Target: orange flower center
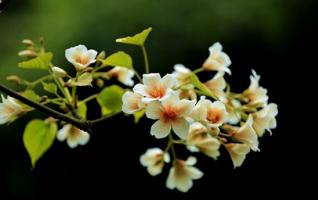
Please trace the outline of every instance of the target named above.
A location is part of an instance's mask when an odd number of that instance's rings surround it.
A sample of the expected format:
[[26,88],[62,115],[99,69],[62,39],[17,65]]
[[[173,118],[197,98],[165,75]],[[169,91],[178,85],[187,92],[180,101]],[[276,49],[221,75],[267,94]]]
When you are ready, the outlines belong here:
[[74,60],[78,63],[82,64],[83,65],[84,65],[88,64],[89,60],[87,56],[80,55],[76,55]]
[[149,91],[149,95],[153,98],[162,98],[165,94],[166,92],[164,88],[162,87],[158,87],[154,88]]
[[208,112],[208,116],[207,117],[209,121],[213,123],[217,123],[221,120],[221,116],[220,112],[219,112],[215,110],[212,110]]
[[173,121],[177,119],[178,113],[177,115],[177,110],[175,108],[171,107],[167,107],[167,109],[166,107],[163,113],[163,117],[165,121],[171,120]]

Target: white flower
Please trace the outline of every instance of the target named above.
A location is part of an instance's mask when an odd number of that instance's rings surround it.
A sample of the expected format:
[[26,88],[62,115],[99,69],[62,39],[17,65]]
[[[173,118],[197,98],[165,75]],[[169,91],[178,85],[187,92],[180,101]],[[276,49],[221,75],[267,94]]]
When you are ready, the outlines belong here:
[[90,135],[86,132],[81,130],[74,126],[70,124],[67,124],[63,126],[63,128],[58,131],[57,138],[59,141],[63,141],[66,140],[68,145],[70,148],[74,148],[79,145],[83,145],[87,144],[90,138]]
[[199,179],[203,176],[203,172],[200,171],[200,170],[193,166],[196,162],[197,161],[195,157],[189,157],[186,161],[182,160],[178,160],[174,161],[173,166],[170,170],[166,183],[166,187],[170,189],[174,189],[175,188],[182,192],[186,192],[191,188],[193,184],[193,180]]
[[231,74],[231,72],[229,68],[227,68],[231,65],[231,61],[228,55],[222,51],[222,46],[219,42],[215,42],[209,49],[210,54],[209,56],[205,61],[203,64],[203,68],[206,70],[211,71],[223,71],[229,73],[227,74]]
[[191,124],[189,132],[187,139],[187,143],[189,144],[188,149],[193,152],[201,151],[210,157],[214,159],[218,159],[217,158],[220,154],[219,150],[220,144],[219,140],[211,136],[206,132],[208,131],[205,126],[198,122],[195,122]]
[[210,101],[208,101],[207,104],[207,119],[211,127],[218,127],[222,125],[225,121],[227,117],[227,112],[224,104],[220,101],[214,101],[213,103]]
[[5,123],[13,121],[17,116],[23,112],[23,109],[21,105],[13,98],[9,96],[8,95],[6,99],[3,95],[1,95],[2,103],[0,103],[0,124],[5,124]]
[[225,121],[227,116],[227,112],[224,104],[220,101],[214,101],[213,103],[209,100],[205,100],[205,96],[201,96],[201,98],[195,107],[193,112],[191,115],[192,118],[198,121],[203,121],[207,122],[210,127],[218,127],[222,125]]
[[253,124],[253,118],[250,114],[245,124],[239,128],[237,127],[235,127],[235,129],[231,134],[234,139],[245,144],[249,145],[252,150],[255,151],[259,151],[258,144],[259,144],[256,132],[255,131],[252,126]]
[[140,163],[145,167],[147,167],[147,170],[150,175],[155,176],[161,173],[165,162],[168,163],[170,162],[170,157],[168,153],[163,154],[165,153],[160,149],[158,148],[149,148],[140,158]]
[[79,46],[72,47],[68,49],[66,49],[65,54],[66,59],[71,63],[73,64],[77,71],[81,71],[83,70],[91,64],[95,62],[96,62],[97,51],[90,49],[92,50],[87,50],[87,47],[83,45],[77,45]]
[[171,128],[180,138],[185,139],[188,133],[189,129],[189,122],[185,118],[192,112],[195,102],[183,99],[181,101],[179,98],[177,92],[170,92],[168,96],[162,100],[162,102],[157,101],[153,101],[148,104],[146,108],[146,114],[148,118],[158,120],[152,125],[151,130],[151,135],[153,135],[157,138],[163,138],[169,135]]
[[257,104],[266,105],[268,100],[267,91],[265,88],[259,86],[259,84],[260,76],[253,70],[252,69],[252,74],[250,77],[250,85],[248,89],[243,92],[243,95],[246,96],[249,100],[249,104]]
[[222,71],[219,72],[213,77],[214,78],[204,83],[212,92],[216,91],[214,92],[222,91],[224,90],[226,86],[226,82],[224,78],[224,72]]
[[276,118],[275,118],[278,113],[277,104],[273,103],[269,103],[271,104],[266,105],[263,109],[253,113],[253,127],[259,137],[263,136],[263,135],[265,132],[265,130],[269,131],[271,134],[271,130],[269,129],[273,129],[276,128]]
[[52,70],[55,76],[60,78],[65,77],[68,75],[66,71],[58,67],[54,66],[53,68],[52,66]]
[[133,91],[145,97],[144,99],[143,97],[143,102],[148,103],[155,100],[161,100],[166,97],[171,89],[175,84],[176,82],[175,75],[169,74],[165,75],[162,79],[160,76],[160,74],[156,73],[153,73],[149,74],[144,74],[143,77],[143,83],[145,84],[137,84],[133,89]]
[[130,91],[128,91],[123,95],[122,100],[123,104],[122,109],[123,112],[127,114],[133,114],[133,113],[138,111],[144,108],[146,106],[142,103],[141,99],[142,101],[143,96],[140,95],[132,92]]
[[177,64],[174,66],[174,70],[176,70],[172,73],[176,75],[177,83],[178,86],[184,85],[188,83],[190,81],[192,72],[191,71],[191,70],[185,67],[185,66],[181,64]]
[[234,166],[234,168],[239,167],[241,166],[245,159],[247,154],[250,152],[250,148],[249,146],[245,144],[235,143],[227,143],[229,144],[225,144],[225,146],[229,153]]
[[110,77],[115,77],[122,83],[128,86],[132,86],[134,85],[134,81],[132,79],[134,75],[134,71],[130,69],[124,67],[116,66],[107,72],[107,75]]

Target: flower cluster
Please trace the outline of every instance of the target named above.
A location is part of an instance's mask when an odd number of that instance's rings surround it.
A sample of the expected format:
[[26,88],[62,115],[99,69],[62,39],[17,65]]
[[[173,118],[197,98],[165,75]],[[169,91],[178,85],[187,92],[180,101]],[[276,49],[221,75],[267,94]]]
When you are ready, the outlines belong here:
[[[172,166],[167,179],[166,186],[170,189],[177,189],[183,192],[188,191],[192,186],[192,180],[201,178],[203,174],[200,170],[193,166],[196,162],[195,157],[191,156],[186,160],[178,159],[173,145],[183,145],[191,152],[200,152],[216,160],[220,154],[219,149],[223,146],[227,149],[235,167],[241,166],[250,150],[259,151],[258,139],[267,131],[271,133],[271,129],[276,127],[277,104],[268,103],[267,90],[259,85],[260,77],[253,69],[249,88],[241,93],[234,93],[230,91],[224,78],[225,73],[231,74],[229,67],[231,63],[229,56],[222,51],[221,43],[215,43],[209,49],[210,55],[204,62],[201,68],[193,71],[180,64],[174,66],[175,71],[162,77],[157,73],[144,74],[142,82],[135,85],[131,91],[127,91],[123,96],[123,105],[122,110],[127,114],[132,114],[144,110],[147,118],[156,120],[150,129],[150,134],[157,139],[168,138],[168,144],[164,151],[158,148],[149,149],[140,159],[142,165],[147,167],[149,173],[153,176],[160,174],[165,164],[170,161],[169,151],[173,156]],[[217,71],[212,79],[201,84],[196,73],[202,72]]]
[[[24,144],[30,156],[33,168],[38,160],[53,144],[55,140],[66,141],[67,145],[72,149],[81,145],[86,145],[91,138],[92,126],[122,112],[129,115],[133,115],[136,123],[144,116],[154,121],[148,132],[155,138],[167,140],[167,145],[164,149],[156,147],[148,149],[140,158],[140,162],[147,170],[150,175],[155,176],[162,173],[165,165],[171,163],[166,183],[167,188],[186,192],[193,186],[193,181],[201,178],[204,174],[195,165],[197,160],[192,154],[185,158],[181,158],[176,150],[175,145],[184,146],[188,153],[201,153],[215,160],[220,156],[220,148],[226,148],[235,168],[241,166],[250,151],[259,152],[259,138],[276,127],[277,104],[268,102],[267,90],[259,85],[260,77],[253,69],[249,87],[241,93],[233,93],[225,79],[225,75],[231,75],[230,65],[231,61],[220,43],[213,44],[209,49],[210,54],[198,69],[192,70],[181,64],[175,64],[173,72],[162,77],[159,73],[149,73],[149,63],[145,46],[145,42],[152,29],[149,28],[133,36],[117,39],[116,42],[137,46],[141,48],[144,56],[145,66],[145,72],[141,77],[133,65],[132,58],[127,53],[120,51],[107,56],[104,51],[99,53],[82,45],[69,48],[65,50],[65,58],[72,65],[74,70],[67,72],[64,67],[53,65],[53,53],[45,51],[42,38],[38,44],[30,40],[22,40],[27,49],[19,52],[19,56],[26,57],[25,61],[19,63],[19,67],[28,70],[45,70],[49,74],[34,81],[29,81],[14,75],[8,76],[7,80],[17,83],[24,91],[16,92],[0,84],[0,90],[8,94],[7,98],[1,94],[0,111],[0,124],[11,123],[23,115],[36,109],[47,114],[49,118],[32,120],[27,124],[23,136]],[[93,120],[87,119],[88,101],[96,100],[100,108],[101,117]],[[101,91],[83,98],[78,93],[77,87],[99,87]],[[202,81],[201,73],[206,73],[212,79]],[[44,94],[39,95],[37,90],[41,84]]]

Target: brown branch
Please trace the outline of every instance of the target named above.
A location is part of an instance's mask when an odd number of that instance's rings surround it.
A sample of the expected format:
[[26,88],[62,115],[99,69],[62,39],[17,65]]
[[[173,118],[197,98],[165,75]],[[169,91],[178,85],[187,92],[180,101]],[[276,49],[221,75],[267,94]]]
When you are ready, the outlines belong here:
[[111,117],[116,115],[120,113],[121,112],[110,114],[112,115],[105,116],[98,119],[93,120],[77,119],[68,116],[62,113],[56,111],[46,106],[33,101],[23,96],[9,88],[2,84],[0,84],[0,91],[1,91],[14,98],[29,106],[34,108],[48,115],[49,116],[56,118],[71,124],[83,130],[85,130],[91,133],[91,126],[97,123],[103,122],[104,121]]

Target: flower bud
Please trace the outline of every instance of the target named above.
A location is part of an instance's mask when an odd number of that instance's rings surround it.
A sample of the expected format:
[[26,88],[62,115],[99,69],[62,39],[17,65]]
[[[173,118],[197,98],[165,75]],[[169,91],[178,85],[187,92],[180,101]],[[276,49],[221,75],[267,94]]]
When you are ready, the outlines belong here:
[[22,39],[22,43],[28,46],[33,46],[34,45],[33,41],[28,39],[24,39],[23,41]]
[[35,51],[31,50],[24,50],[19,52],[18,51],[18,56],[25,57],[33,58],[37,56],[37,53]]
[[52,67],[52,70],[54,74],[56,77],[60,77],[60,78],[68,76],[67,72],[64,70],[60,68],[55,66],[56,67]]

